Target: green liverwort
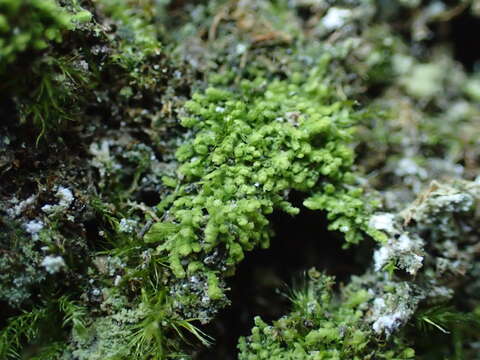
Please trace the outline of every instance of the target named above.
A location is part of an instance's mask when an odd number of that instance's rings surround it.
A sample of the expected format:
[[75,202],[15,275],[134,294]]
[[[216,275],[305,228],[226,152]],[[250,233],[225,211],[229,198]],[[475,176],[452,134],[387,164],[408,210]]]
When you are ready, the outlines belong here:
[[[362,214],[365,205],[358,199],[361,193],[358,189],[345,187],[354,180],[350,171],[354,158],[353,152],[349,145],[358,116],[349,102],[339,100],[326,75],[329,59],[325,57],[305,76],[295,73],[290,79],[268,81],[262,78],[241,81],[238,91],[213,87],[207,88],[204,94],[196,94],[185,106],[189,115],[182,118],[182,124],[194,133],[178,150],[176,155],[181,165],[179,169],[179,185],[170,179],[168,183],[176,186],[174,195],[161,203],[158,208],[167,210],[163,222],[156,223],[146,237],[147,242],[159,243],[158,252],[168,255],[170,265],[176,277],[181,277],[215,263],[214,272],[224,266],[231,268],[244,257],[244,252],[257,246],[268,247],[272,233],[267,216],[275,210],[282,210],[292,215],[298,214],[299,210],[288,201],[289,191],[294,190],[315,196],[305,202],[306,206],[317,209],[326,209],[334,219],[333,227],[347,233],[347,241],[358,241],[358,231],[366,222]],[[209,275],[210,292],[218,297],[216,284]]]

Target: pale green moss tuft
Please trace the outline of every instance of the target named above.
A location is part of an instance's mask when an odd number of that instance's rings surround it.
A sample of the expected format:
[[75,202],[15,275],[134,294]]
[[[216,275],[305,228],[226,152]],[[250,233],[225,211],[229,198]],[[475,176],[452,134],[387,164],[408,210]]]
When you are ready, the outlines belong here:
[[91,13],[83,9],[76,12],[71,12],[59,5],[58,1],[54,0],[5,0],[0,2],[0,72],[4,71],[6,65],[14,61],[23,53],[27,51],[37,51],[44,50],[48,47],[50,42],[60,42],[64,31],[75,29],[75,24],[89,21],[92,17]]
[[[301,211],[289,202],[289,191],[298,191],[308,195],[317,194],[305,202],[306,206],[327,211],[332,220],[331,228],[347,233],[347,242],[355,243],[360,240],[362,231],[368,230],[367,222],[369,205],[362,201],[361,192],[354,185],[354,177],[351,172],[354,155],[349,145],[359,115],[349,102],[339,100],[334,91],[329,88],[326,73],[330,57],[324,56],[303,79],[287,80],[268,81],[262,78],[242,81],[237,91],[210,87],[202,94],[196,94],[185,105],[189,115],[182,117],[182,124],[193,132],[192,138],[186,141],[175,153],[179,162],[179,180],[173,197],[159,204],[159,209],[167,209],[165,220],[155,224],[145,238],[148,243],[159,243],[157,250],[161,254],[168,254],[171,270],[181,279],[193,270],[185,264],[200,260],[195,269],[213,270],[208,260],[216,250],[225,253],[212,262],[231,268],[243,259],[245,252],[257,247],[267,248],[272,235],[268,216],[278,209],[294,216]],[[166,178],[168,187],[177,183]]]
[[305,286],[293,292],[292,299],[292,312],[269,325],[262,321],[259,317],[255,318],[255,326],[252,330],[252,335],[246,338],[241,338],[238,347],[240,351],[239,360],[278,360],[297,359],[314,360],[329,359],[334,360],[353,359],[357,360],[370,359],[373,354],[375,359],[405,360],[415,358],[415,351],[400,337],[388,340],[378,338],[363,320],[369,311],[369,304],[372,298],[365,290],[346,287],[340,299],[334,297],[332,293],[333,279],[321,274],[314,270],[310,270],[308,280]]

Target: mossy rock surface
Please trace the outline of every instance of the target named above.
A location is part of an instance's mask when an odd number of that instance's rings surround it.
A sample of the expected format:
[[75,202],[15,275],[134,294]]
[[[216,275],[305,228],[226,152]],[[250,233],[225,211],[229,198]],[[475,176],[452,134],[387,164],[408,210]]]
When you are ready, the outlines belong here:
[[480,29],[479,1],[293,1],[53,0],[0,0],[0,307],[0,359],[116,359],[307,359],[478,359],[480,300],[479,234],[480,94],[479,52],[469,41]]

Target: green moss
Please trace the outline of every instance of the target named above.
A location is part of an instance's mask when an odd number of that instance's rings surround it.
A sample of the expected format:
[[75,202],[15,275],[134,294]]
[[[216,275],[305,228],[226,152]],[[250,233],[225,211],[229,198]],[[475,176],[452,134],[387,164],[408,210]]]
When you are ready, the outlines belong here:
[[324,193],[318,193],[309,198],[304,201],[304,205],[308,208],[314,210],[326,210],[328,219],[330,220],[328,227],[331,230],[342,231],[345,235],[346,245],[358,243],[366,233],[379,241],[385,241],[386,237],[380,232],[370,228],[369,225],[370,213],[380,205],[375,199],[370,199],[364,194],[360,188],[341,188],[337,190],[329,183],[324,189]]
[[[246,338],[241,338],[238,347],[240,351],[239,360],[283,359],[307,359],[311,360],[328,359],[397,359],[415,359],[415,351],[399,336],[394,339],[380,340],[367,325],[365,318],[368,312],[368,303],[372,297],[363,290],[345,289],[340,300],[332,295],[333,279],[310,269],[308,282],[304,287],[294,291],[291,297],[292,303],[292,312],[269,325],[257,317],[251,335]],[[352,302],[352,297],[356,299]]]
[[19,101],[20,118],[20,122],[26,124],[32,124],[40,130],[36,140],[37,143],[47,132],[55,131],[55,129],[61,129],[76,120],[81,113],[80,107],[86,105],[86,99],[80,96],[76,98],[80,91],[83,95],[89,88],[89,83],[92,79],[89,73],[76,64],[72,63],[71,57],[66,56],[62,57],[46,56],[33,63],[31,69],[31,76],[34,78],[28,78],[29,83],[32,79],[36,86],[26,89],[17,88],[16,90],[26,95],[23,91],[27,92],[28,96]]
[[267,81],[261,78],[251,81],[244,80],[237,91],[221,88],[207,88],[204,94],[196,94],[185,106],[189,114],[182,118],[182,124],[193,131],[194,135],[177,150],[176,156],[181,164],[179,168],[180,184],[175,191],[175,197],[167,211],[169,220],[154,225],[146,237],[147,242],[159,242],[158,252],[168,254],[171,269],[178,278],[186,275],[182,262],[186,260],[204,259],[213,253],[215,249],[225,247],[226,255],[221,261],[228,267],[232,267],[244,258],[244,252],[257,247],[268,247],[272,232],[269,225],[268,215],[278,209],[295,216],[300,211],[288,202],[288,193],[293,190],[309,194],[321,193],[306,201],[306,206],[329,211],[329,216],[336,219],[331,228],[348,233],[347,241],[358,242],[362,230],[366,230],[366,207],[359,197],[362,191],[346,187],[355,179],[351,172],[354,155],[349,145],[358,115],[349,102],[337,100],[324,75],[328,65],[328,57],[321,60],[302,81],[280,80]]
[[120,39],[120,50],[115,56],[115,58],[121,66],[127,67],[132,71],[137,71],[136,67],[147,57],[152,55],[160,51],[160,44],[157,38],[157,31],[153,21],[156,13],[155,2],[150,0],[145,1],[129,0],[120,2],[113,0],[102,0],[98,2],[99,8],[105,15],[114,20],[118,27],[117,33]]
[[222,291],[219,286],[217,277],[213,274],[209,272],[207,281],[208,285],[208,296],[213,300],[217,300],[222,298]]
[[[173,299],[166,296],[164,289],[158,288],[153,294],[147,290],[143,290],[138,302],[133,305],[115,289],[105,290],[105,296],[109,299],[103,304],[108,307],[110,313],[96,318],[82,331],[74,331],[68,347],[62,354],[61,359],[79,359],[83,360],[107,359],[111,360],[122,359],[152,359],[159,360],[177,358],[184,355],[180,345],[186,338],[187,333],[204,345],[209,345],[209,337],[192,324],[192,320],[179,319],[172,310],[171,303]],[[66,320],[72,318],[67,311]]]
[[[5,37],[5,53],[15,47],[16,54],[0,56],[0,72],[5,75],[0,92],[15,102],[21,124],[34,127],[37,131],[35,135],[37,145],[40,139],[51,134],[55,136],[88,123],[98,123],[99,119],[89,114],[105,114],[105,122],[137,119],[140,103],[147,99],[152,103],[143,114],[157,120],[162,109],[159,104],[159,93],[169,91],[168,100],[176,99],[176,89],[171,89],[168,83],[172,80],[181,83],[189,81],[179,77],[172,79],[173,65],[160,51],[161,47],[151,12],[146,9],[154,5],[121,2],[101,1],[95,4],[73,0],[61,1],[22,1],[14,6],[2,1],[5,11],[4,20],[12,22],[8,29],[11,38]],[[43,35],[46,39],[41,50],[34,48],[33,40],[22,47],[14,46],[17,36],[28,39]],[[27,15],[17,17],[17,12]],[[16,56],[17,52],[26,56]]]
[[[93,17],[91,12],[81,7],[76,0],[61,2],[54,0],[23,0],[19,1],[1,1],[0,12],[8,23],[8,27],[4,29],[5,35],[0,41],[0,71],[4,80],[0,89],[3,95],[15,98],[20,122],[34,126],[38,129],[37,141],[48,131],[61,128],[61,125],[75,119],[80,112],[80,107],[85,106],[85,94],[93,77],[85,67],[89,66],[72,51],[65,51],[67,39],[85,30]],[[58,53],[55,49],[61,49]]]
[[75,21],[85,20],[86,16],[85,11],[76,17],[71,13],[59,5],[56,0],[5,0],[0,2],[0,33],[2,34],[0,42],[0,74],[5,70],[6,65],[14,61],[23,53],[27,51],[38,51],[46,49],[51,41],[61,42],[63,31],[74,29]]
[[[478,338],[479,317],[474,313],[479,296],[468,288],[477,282],[473,278],[477,272],[471,246],[479,239],[470,235],[476,217],[475,210],[478,205],[478,183],[458,181],[448,185],[433,182],[428,190],[401,214],[402,219],[392,217],[391,224],[383,229],[389,238],[373,256],[375,272],[369,271],[358,277],[352,277],[348,285],[340,289],[338,296],[331,293],[332,279],[320,276],[316,271],[310,271],[310,277],[305,287],[293,292],[291,311],[285,316],[269,325],[258,319],[250,337],[242,339],[239,344],[240,359],[346,359],[413,359],[418,349],[418,357],[424,359],[437,359],[443,357],[470,358],[474,347],[470,344]],[[392,270],[379,267],[386,257],[393,257],[397,266]],[[470,285],[459,290],[458,285],[464,281]],[[386,225],[387,217],[382,213],[383,220],[382,225]],[[438,336],[443,337],[442,343],[438,345]],[[461,296],[466,289],[470,296]],[[407,273],[416,276],[405,279]],[[459,308],[465,309],[471,312],[461,312]]]
[[36,308],[10,319],[0,334],[0,356],[4,359],[13,359],[20,358],[21,351],[23,343],[26,341],[33,342],[39,335],[40,323],[45,321],[49,315],[45,308]]
[[[0,142],[1,209],[0,260],[0,297],[10,315],[0,333],[0,357],[44,359],[153,359],[186,358],[211,342],[195,325],[211,321],[228,302],[227,279],[252,248],[267,248],[273,237],[271,220],[273,212],[302,216],[291,200],[303,197],[305,207],[326,213],[329,229],[345,235],[344,245],[357,244],[366,234],[382,242],[374,257],[374,268],[333,293],[332,279],[312,272],[306,286],[292,293],[292,311],[270,325],[258,318],[251,336],[240,341],[240,359],[353,359],[468,358],[476,355],[476,320],[470,312],[478,309],[479,280],[477,221],[478,185],[433,187],[408,212],[411,219],[394,216],[392,232],[370,228],[370,215],[380,204],[369,195],[378,189],[387,209],[400,209],[436,175],[472,178],[478,176],[478,105],[478,75],[467,75],[446,48],[439,49],[437,38],[448,43],[449,16],[461,15],[463,5],[432,16],[440,7],[414,1],[375,2],[354,0],[337,2],[295,1],[43,0],[0,0],[0,112],[2,116]],[[443,33],[426,44],[405,39],[420,39],[441,18]],[[69,186],[74,199],[62,208],[56,192],[59,186]],[[47,258],[60,257],[60,271],[52,275],[42,263]],[[332,272],[344,267],[345,258],[330,259]],[[254,281],[263,282],[267,275],[256,275]],[[372,111],[371,103],[386,111]],[[360,121],[364,134],[356,131]]]

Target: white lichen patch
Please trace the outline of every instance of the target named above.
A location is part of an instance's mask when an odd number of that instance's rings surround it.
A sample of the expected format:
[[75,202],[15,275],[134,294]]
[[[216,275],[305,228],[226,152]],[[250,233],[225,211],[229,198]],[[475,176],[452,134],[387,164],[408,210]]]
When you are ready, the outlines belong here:
[[428,173],[423,167],[419,166],[415,160],[411,158],[406,157],[399,160],[399,161],[395,169],[394,173],[399,176],[416,176],[421,179],[427,179]]
[[465,212],[471,210],[474,203],[474,199],[470,194],[466,193],[457,193],[455,194],[447,194],[438,196],[435,200],[438,207],[444,210],[450,211]]
[[374,229],[384,231],[388,233],[389,234],[394,234],[398,231],[395,229],[394,222],[395,217],[393,214],[389,213],[380,213],[382,214],[377,214],[372,216],[369,223],[369,226]]
[[135,229],[136,225],[137,227],[137,222],[134,220],[123,218],[122,218],[119,224],[118,231],[120,232],[129,234],[134,233]]
[[31,220],[24,225],[24,227],[27,232],[32,235],[32,239],[35,240],[39,239],[38,238],[38,233],[44,228],[44,224],[42,221],[36,220]]
[[113,170],[117,170],[121,168],[121,165],[116,162],[114,157],[112,156],[111,149],[115,144],[114,140],[108,139],[104,139],[100,142],[96,142],[91,144],[89,148],[89,151],[93,158],[91,162],[92,166],[96,167],[98,170],[102,179],[110,172]]
[[374,252],[374,267],[376,271],[380,271],[386,265],[391,262],[395,262],[396,266],[404,270],[414,276],[423,265],[423,241],[417,236],[411,235],[404,231],[398,238],[394,237],[391,237],[386,244],[382,246]]
[[379,271],[388,263],[392,256],[393,255],[390,247],[384,246],[382,246],[382,247],[375,251],[373,256],[374,258],[374,265],[375,271]]
[[328,11],[324,17],[322,18],[321,22],[324,27],[329,30],[334,30],[338,29],[344,25],[352,15],[352,11],[348,9],[344,9],[335,7],[331,7]]
[[13,207],[6,210],[7,213],[9,217],[14,218],[19,216],[30,206],[34,204],[37,198],[37,195],[33,194],[25,200],[22,201],[18,203],[18,199],[15,197],[9,201],[12,203]]
[[56,195],[60,200],[59,205],[65,208],[68,208],[74,200],[75,199],[71,190],[62,186],[60,186],[57,191]]
[[98,143],[92,143],[89,148],[90,153],[95,157],[93,163],[93,165],[99,168],[112,161],[110,151],[111,140],[105,139]]
[[416,274],[423,264],[423,242],[421,238],[414,234],[410,234],[402,229],[402,226],[396,220],[395,216],[390,213],[380,213],[371,217],[369,224],[370,227],[385,232],[389,237],[386,243],[379,247],[374,253],[374,267],[375,271],[380,271],[388,264],[392,262],[398,267],[412,275]]
[[381,316],[373,323],[372,327],[376,333],[385,333],[389,335],[395,330],[399,327],[403,318],[405,318],[405,313],[398,311],[393,313]]
[[406,283],[401,283],[396,286],[394,293],[385,293],[379,296],[374,300],[369,320],[370,320],[372,328],[376,334],[389,336],[406,323],[412,316],[421,297],[414,297],[410,286]]
[[41,210],[48,214],[58,213],[67,210],[71,205],[75,199],[75,198],[71,190],[63,186],[59,186],[56,193],[55,192],[55,197],[59,200],[58,204],[46,204],[42,206]]
[[414,246],[414,244],[410,237],[405,233],[403,233],[398,239],[395,245],[397,249],[403,252],[411,251]]
[[60,256],[51,256],[49,255],[45,257],[41,263],[41,265],[45,268],[48,273],[53,274],[59,272],[62,268],[66,266],[64,259]]

